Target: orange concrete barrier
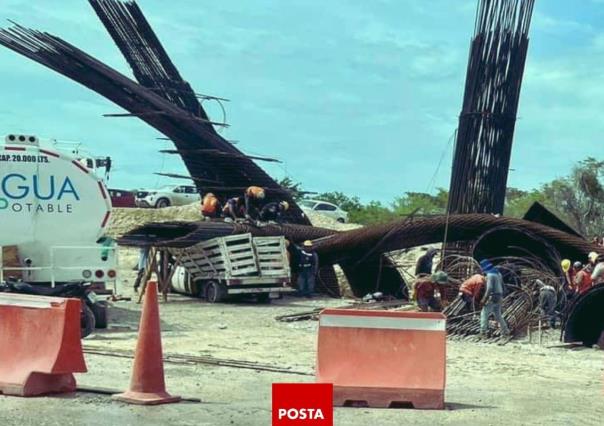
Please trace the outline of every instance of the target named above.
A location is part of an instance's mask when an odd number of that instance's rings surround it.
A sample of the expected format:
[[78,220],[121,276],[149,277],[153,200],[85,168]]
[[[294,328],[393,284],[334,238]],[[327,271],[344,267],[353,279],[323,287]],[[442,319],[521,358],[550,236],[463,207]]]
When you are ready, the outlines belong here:
[[77,388],[73,372],[87,372],[80,340],[80,300],[5,293],[0,293],[0,393],[8,395],[33,396],[51,393],[73,392]]
[[410,407],[426,409],[443,409],[446,368],[446,319],[444,315],[436,313],[327,309],[320,313],[316,373],[317,382],[334,384],[334,406],[354,406],[361,405],[380,408],[395,407]]

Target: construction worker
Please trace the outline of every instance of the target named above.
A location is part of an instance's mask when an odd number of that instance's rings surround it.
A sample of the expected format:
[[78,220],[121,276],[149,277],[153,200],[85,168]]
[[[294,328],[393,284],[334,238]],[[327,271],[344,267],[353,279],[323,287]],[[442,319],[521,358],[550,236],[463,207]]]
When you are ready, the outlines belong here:
[[458,296],[463,300],[464,304],[464,310],[471,311],[471,312],[475,310],[474,306],[475,307],[479,301],[480,292],[483,289],[486,282],[485,276],[481,274],[475,274],[463,282],[460,287]]
[[206,193],[202,200],[201,206],[201,210],[202,216],[206,219],[219,218],[222,213],[222,207],[220,202],[216,196],[212,193]]
[[489,318],[492,314],[499,324],[502,337],[510,334],[508,327],[502,316],[502,302],[504,290],[503,278],[501,274],[492,264],[489,260],[485,259],[480,262],[481,269],[486,275],[486,290],[481,302],[483,305],[480,318],[480,337],[487,337],[488,323]]
[[265,205],[261,210],[259,215],[260,221],[267,222],[272,221],[280,223],[284,222],[283,221],[283,216],[289,208],[289,203],[286,201],[282,201],[280,202],[272,202]]
[[594,267],[591,275],[592,285],[596,285],[604,282],[604,262],[602,262],[601,257],[596,253],[592,251],[593,257],[592,255]]
[[145,270],[147,266],[150,251],[149,247],[143,247],[139,249],[139,257],[137,267],[137,275],[134,284],[134,288],[135,292],[138,292],[138,289],[141,285]]
[[574,268],[572,268],[571,260],[567,259],[563,259],[561,262],[561,268],[563,272],[564,276],[564,280],[565,284],[564,285],[565,289],[569,288],[574,286],[573,282],[574,274]]
[[[584,267],[576,272],[574,279],[574,283],[577,294],[581,295],[588,291],[592,286],[592,269],[589,264]],[[580,262],[576,262],[575,265],[580,264]]]
[[419,257],[416,264],[415,275],[417,278],[421,275],[431,275],[433,266],[433,257],[437,254],[438,250],[432,247],[429,247],[425,254]]
[[236,221],[236,220],[244,217],[244,201],[242,197],[234,197],[229,199],[228,199],[223,208],[223,214],[225,218],[229,220]]
[[303,296],[310,298],[314,292],[315,280],[319,267],[319,261],[317,253],[314,250],[313,244],[310,240],[306,240],[301,248],[298,248],[297,252],[298,280],[297,278],[298,290],[298,295]]
[[244,194],[245,206],[245,219],[258,219],[259,212],[260,208],[260,204],[265,197],[265,190],[261,187],[255,186],[251,186],[246,189]]
[[544,284],[541,280],[537,279],[536,283],[539,288],[539,304],[540,312],[543,317],[548,320],[551,328],[555,328],[556,320],[555,309],[557,302],[557,294],[556,289],[552,286]]
[[439,285],[443,285],[448,283],[448,275],[442,271],[438,271],[430,276],[421,278],[415,283],[415,295],[419,309],[425,312],[429,311],[430,307],[434,311],[441,311],[441,305],[439,301],[436,297],[436,291]]

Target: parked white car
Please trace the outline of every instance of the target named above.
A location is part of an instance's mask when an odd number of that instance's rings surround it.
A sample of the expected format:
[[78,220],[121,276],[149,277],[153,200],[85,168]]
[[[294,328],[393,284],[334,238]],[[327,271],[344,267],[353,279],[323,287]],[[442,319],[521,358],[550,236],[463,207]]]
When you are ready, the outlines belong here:
[[298,203],[303,211],[306,213],[310,211],[316,212],[327,216],[332,218],[337,221],[341,223],[346,223],[348,220],[348,213],[336,205],[331,203],[319,200],[303,200]]
[[140,190],[136,192],[136,197],[135,204],[139,207],[143,207],[162,208],[170,206],[180,206],[202,201],[196,187],[184,185],[169,185],[159,189],[149,190]]

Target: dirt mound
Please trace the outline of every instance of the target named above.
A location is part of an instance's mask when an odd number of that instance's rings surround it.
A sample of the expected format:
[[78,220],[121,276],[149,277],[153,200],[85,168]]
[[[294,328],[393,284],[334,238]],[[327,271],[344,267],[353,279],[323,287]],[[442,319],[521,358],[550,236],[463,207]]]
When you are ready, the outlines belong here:
[[106,233],[114,239],[135,228],[151,222],[184,221],[196,221],[201,220],[201,216],[198,203],[194,203],[185,206],[169,207],[159,209],[149,208],[114,208],[109,226]]
[[[161,208],[162,209],[146,208],[114,208],[107,234],[114,238],[118,237],[135,228],[150,222],[183,221],[196,221],[201,220],[201,216],[198,202],[184,206]],[[362,225],[348,223],[344,224],[338,222],[330,217],[317,213],[311,212],[308,216],[311,222],[315,226],[342,231],[359,228]]]
[[328,216],[315,212],[309,212],[307,215],[313,226],[336,230],[341,231],[356,229],[363,226],[359,224],[349,223],[341,223]]

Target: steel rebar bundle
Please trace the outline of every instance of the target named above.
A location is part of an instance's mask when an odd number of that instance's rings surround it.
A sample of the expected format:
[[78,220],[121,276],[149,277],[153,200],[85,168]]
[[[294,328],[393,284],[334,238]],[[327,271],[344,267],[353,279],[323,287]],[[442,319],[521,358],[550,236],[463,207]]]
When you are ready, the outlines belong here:
[[[509,293],[502,302],[502,315],[513,335],[522,331],[530,322],[535,321],[541,317],[538,303],[539,299],[539,287],[537,280],[556,289],[558,295],[563,295],[561,283],[555,271],[550,268],[547,263],[536,258],[508,256],[491,259],[501,273]],[[480,307],[476,306],[468,312],[460,298],[456,298],[442,311],[447,317],[447,331],[449,335],[464,338],[476,335],[480,332],[479,318],[480,314]],[[498,342],[501,336],[499,329],[495,329],[485,342]],[[566,299],[562,297],[558,302],[557,310],[563,312],[566,308]],[[473,258],[468,258],[468,263],[474,263]]]
[[[402,284],[393,280],[380,284],[376,290],[376,271],[372,270],[383,253],[442,241],[447,225],[450,241],[473,241],[492,229],[512,229],[529,234],[534,237],[526,240],[526,250],[538,253],[548,253],[543,246],[556,248],[555,258],[559,257],[558,253],[567,258],[583,258],[591,251],[598,249],[582,238],[547,226],[523,220],[483,214],[469,214],[423,218],[412,222],[402,221],[366,227],[344,232],[293,224],[258,226],[242,223],[209,222],[149,224],[125,234],[119,241],[122,245],[140,247],[150,246],[161,247],[186,247],[211,238],[249,232],[257,236],[283,235],[295,244],[308,239],[313,240],[322,265],[342,264],[356,296],[363,296],[368,292],[379,291],[394,295]],[[537,262],[532,258],[527,260],[529,264],[552,273],[554,267],[547,262]],[[485,257],[494,257],[504,255],[499,249],[491,254],[484,252]],[[365,258],[369,252],[373,253],[370,258]],[[363,263],[358,263],[360,259],[365,259]]]
[[[241,195],[241,189],[251,185],[258,185],[267,189],[267,200],[287,199],[290,204],[288,218],[290,222],[311,224],[288,193],[253,161],[214,131],[203,117],[205,113],[199,108],[196,115],[188,109],[189,101],[182,97],[183,92],[177,97],[171,96],[169,90],[163,91],[144,86],[132,80],[69,43],[51,34],[30,29],[15,24],[11,28],[0,29],[0,44],[77,82],[107,98],[158,130],[172,140],[178,150],[182,151],[181,157],[199,191],[204,192],[208,182],[214,182],[212,191],[223,197]],[[134,73],[149,85],[157,85],[155,73],[150,71],[151,63],[169,69],[162,56],[147,55],[144,61],[142,54]],[[136,40],[140,39],[141,50],[165,53],[159,44],[152,44],[153,50],[148,45],[155,36],[149,26],[137,21],[136,29],[143,28],[144,34],[131,34],[133,27],[126,33],[131,35],[133,46],[138,46]],[[222,156],[205,154],[206,151],[226,153]],[[103,5],[122,2],[102,1]],[[168,73],[163,79],[176,77]]]
[[[102,0],[88,0],[97,15],[132,68],[135,77],[141,85],[150,89],[175,105],[197,117],[206,121],[210,121],[192,88],[182,77],[170,58],[139,7],[134,1]],[[214,127],[209,123],[203,123],[209,131],[214,132]]]
[[[241,189],[253,185],[265,187],[267,196],[266,201],[287,200],[291,206],[286,215],[289,222],[310,225],[310,222],[293,199],[292,194],[286,191],[250,158],[240,151],[215,131],[189,85],[183,80],[140,10],[134,2],[125,2],[114,0],[92,0],[91,4],[124,54],[141,84],[137,83],[71,44],[53,35],[17,25],[0,30],[0,44],[71,79],[96,92],[128,111],[127,115],[139,118],[168,137],[179,151],[191,178],[200,192],[211,191],[224,198],[243,194]],[[321,270],[321,284],[329,288],[330,294],[339,294],[336,276],[332,268]],[[206,155],[207,150],[225,154],[221,155]],[[400,283],[400,279],[390,275],[390,279]],[[213,182],[211,190],[207,188],[208,182]]]
[[454,155],[448,209],[449,213],[503,213],[507,179],[522,79],[528,47],[528,36],[534,0],[479,0],[474,35],[471,43],[462,110],[460,116]]

